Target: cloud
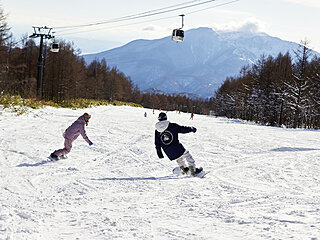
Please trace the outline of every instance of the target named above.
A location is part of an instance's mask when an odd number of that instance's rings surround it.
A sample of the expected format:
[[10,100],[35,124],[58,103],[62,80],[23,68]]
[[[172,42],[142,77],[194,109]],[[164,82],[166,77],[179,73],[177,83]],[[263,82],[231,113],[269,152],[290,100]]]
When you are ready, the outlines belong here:
[[163,27],[163,26],[152,24],[148,24],[150,25],[144,26],[145,27],[139,29],[135,29],[135,33],[139,32],[141,34],[145,36],[146,36],[153,37],[151,36],[157,37],[161,37],[165,35],[165,36],[171,33],[172,30],[170,28],[168,31],[168,26]]
[[259,20],[255,18],[249,18],[239,22],[231,22],[226,24],[220,25],[215,25],[213,28],[217,30],[228,31],[237,31],[254,33],[263,32],[265,29],[266,28],[264,23]]
[[153,26],[148,26],[142,29],[144,31],[156,31],[156,28]]

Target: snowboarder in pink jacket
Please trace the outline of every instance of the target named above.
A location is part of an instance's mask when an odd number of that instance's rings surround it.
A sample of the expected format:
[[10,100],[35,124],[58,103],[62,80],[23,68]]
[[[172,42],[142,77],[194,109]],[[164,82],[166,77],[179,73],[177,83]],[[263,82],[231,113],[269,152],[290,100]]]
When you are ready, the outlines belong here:
[[73,124],[66,129],[63,135],[64,139],[65,137],[64,147],[65,148],[57,150],[52,153],[51,152],[50,158],[54,160],[57,160],[61,158],[66,158],[66,156],[71,150],[73,141],[77,139],[77,137],[81,134],[84,139],[90,146],[93,144],[89,139],[86,134],[85,128],[85,124],[87,127],[90,118],[91,118],[90,114],[86,113],[85,113],[77,119]]

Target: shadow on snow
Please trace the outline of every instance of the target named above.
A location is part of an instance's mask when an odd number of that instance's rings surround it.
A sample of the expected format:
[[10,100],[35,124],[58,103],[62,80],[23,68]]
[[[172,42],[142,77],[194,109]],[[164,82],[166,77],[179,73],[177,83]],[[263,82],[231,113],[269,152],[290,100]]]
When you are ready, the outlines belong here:
[[291,152],[296,151],[313,151],[320,150],[320,149],[310,148],[304,148],[288,147],[279,147],[281,148],[276,148],[271,150],[271,151],[280,152],[289,152],[293,151]]
[[23,163],[16,166],[17,167],[34,167],[43,165],[54,161],[48,160],[44,160],[42,161],[37,163],[31,164],[27,163]]
[[162,177],[135,177],[119,178],[113,177],[115,178],[104,178],[96,179],[92,178],[91,180],[100,181],[141,181],[158,180],[167,180],[178,179],[182,177],[170,176],[164,176]]

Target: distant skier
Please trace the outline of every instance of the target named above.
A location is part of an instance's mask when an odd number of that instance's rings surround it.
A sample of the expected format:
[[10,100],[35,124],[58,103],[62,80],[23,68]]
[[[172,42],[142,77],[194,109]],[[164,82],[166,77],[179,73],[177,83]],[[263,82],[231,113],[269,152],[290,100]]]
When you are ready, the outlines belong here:
[[182,173],[186,174],[190,170],[191,175],[194,176],[202,171],[202,168],[196,168],[194,160],[189,152],[183,146],[179,141],[178,137],[178,133],[186,133],[193,132],[195,133],[197,129],[195,127],[191,127],[181,126],[175,123],[170,123],[167,119],[167,115],[163,112],[161,112],[158,117],[159,122],[156,123],[155,128],[156,128],[155,133],[155,145],[157,152],[158,158],[164,158],[161,148],[162,148],[170,160],[176,160],[180,168]]
[[194,114],[192,112],[191,115],[190,120],[193,120]]
[[81,134],[84,139],[90,146],[93,144],[89,139],[86,134],[85,127],[85,125],[88,126],[89,119],[91,118],[90,114],[86,113],[85,113],[77,119],[72,125],[67,128],[63,134],[64,139],[65,137],[64,148],[62,149],[57,150],[52,153],[51,152],[50,158],[53,160],[57,160],[61,158],[66,158],[66,156],[71,150],[73,141],[77,139],[77,137]]

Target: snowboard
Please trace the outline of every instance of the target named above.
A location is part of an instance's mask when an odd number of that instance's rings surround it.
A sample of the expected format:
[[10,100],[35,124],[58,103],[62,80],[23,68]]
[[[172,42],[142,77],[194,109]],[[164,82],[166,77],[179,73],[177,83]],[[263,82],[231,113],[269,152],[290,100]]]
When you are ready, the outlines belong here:
[[[183,174],[181,171],[180,167],[176,167],[172,170],[175,175],[180,176],[185,176],[192,177],[190,173],[188,170],[187,174]],[[202,170],[202,171],[194,176],[193,177],[204,178],[209,172]]]
[[49,160],[53,162],[53,161],[57,161],[62,159],[66,159],[69,158],[65,155],[63,155],[57,158],[58,159],[52,158],[50,155],[48,158]]
[[61,160],[58,158],[56,159],[51,157],[50,155],[49,157],[47,157],[49,161],[49,162],[53,162]]

